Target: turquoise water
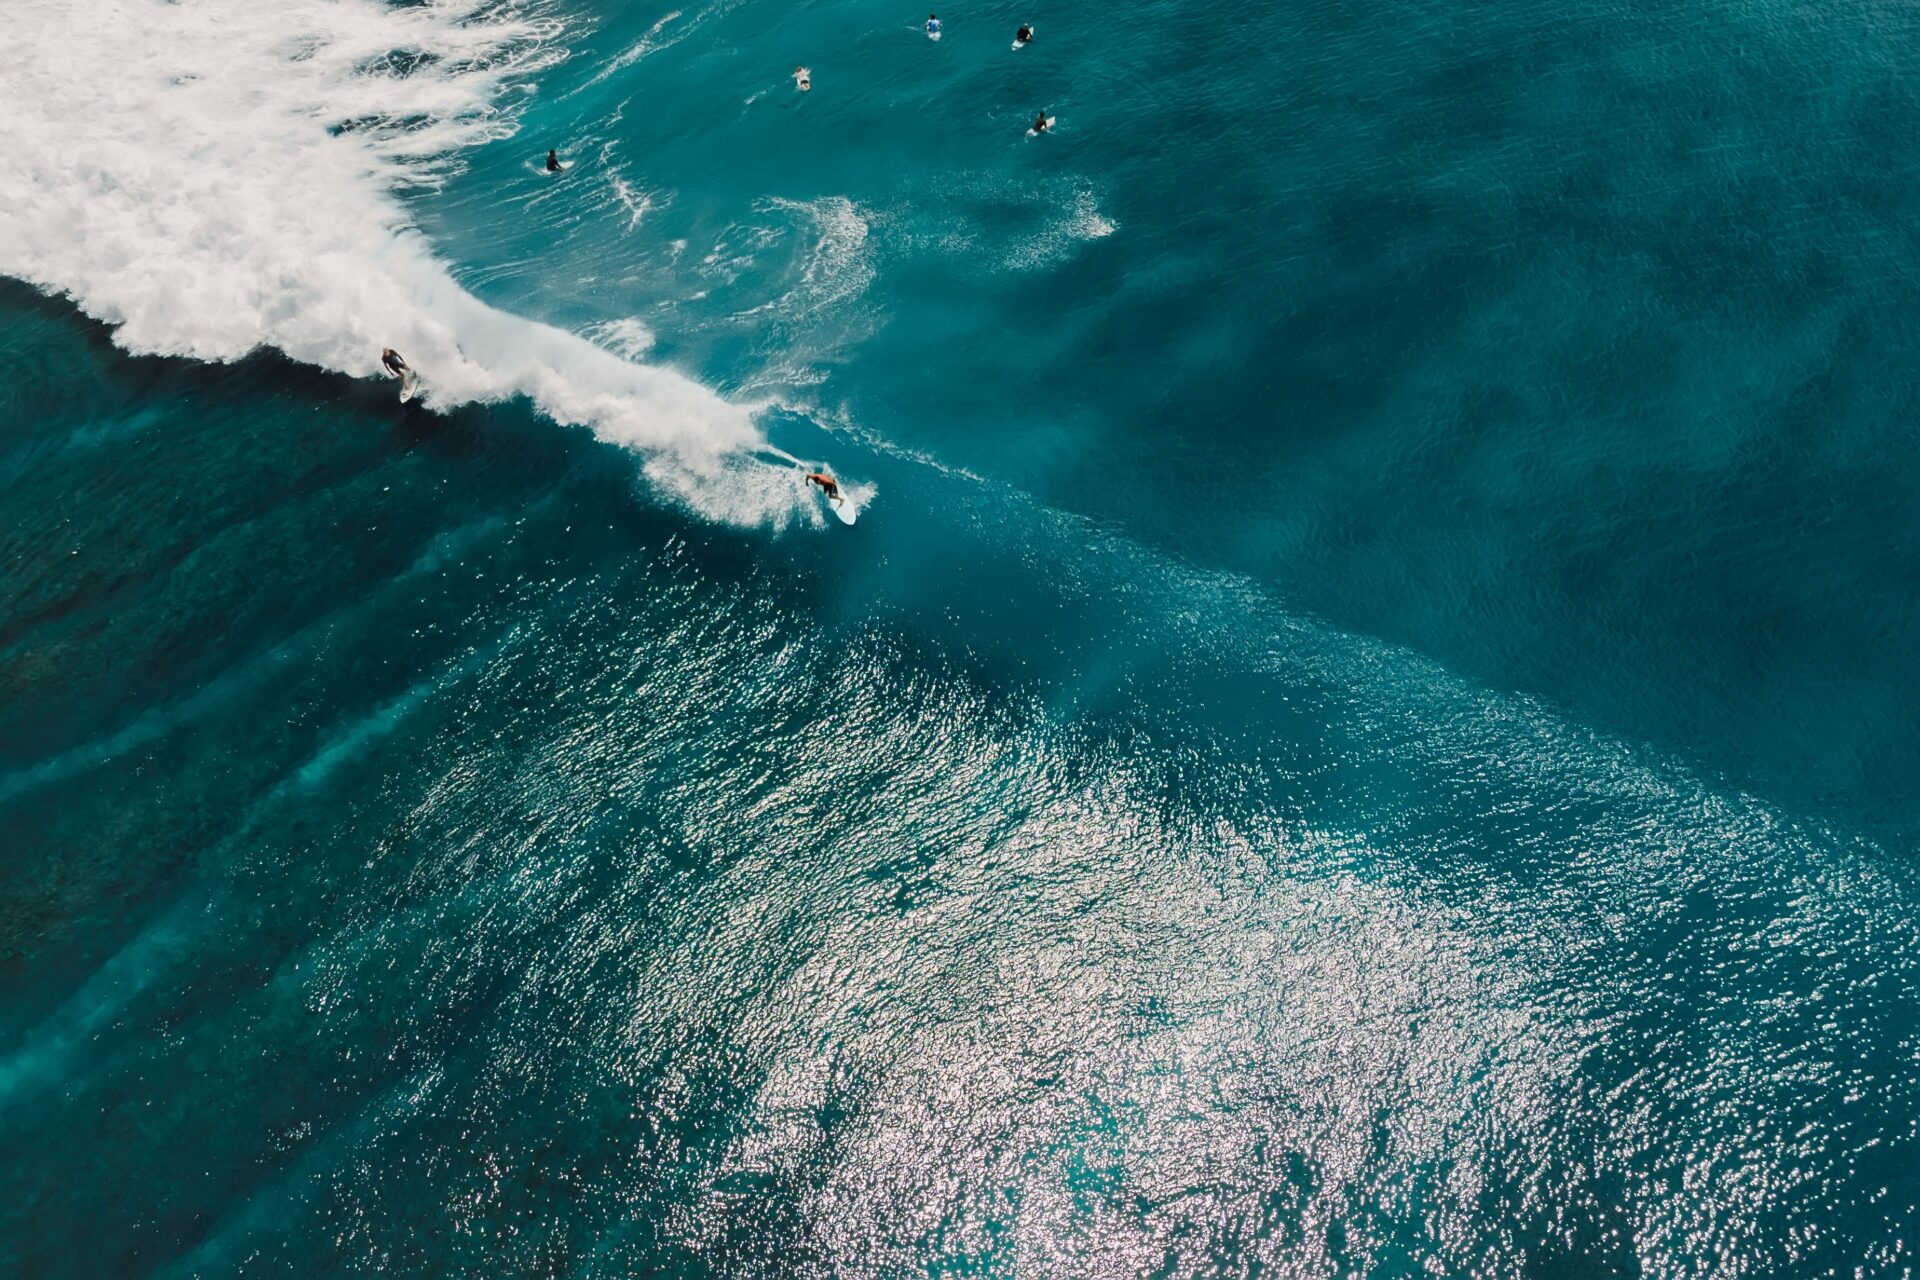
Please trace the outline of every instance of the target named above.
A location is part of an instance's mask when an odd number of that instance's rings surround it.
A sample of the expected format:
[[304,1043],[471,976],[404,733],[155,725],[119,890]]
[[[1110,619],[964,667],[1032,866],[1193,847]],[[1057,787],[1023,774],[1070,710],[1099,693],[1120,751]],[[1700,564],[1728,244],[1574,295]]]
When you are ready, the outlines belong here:
[[[22,0],[36,66],[135,33],[60,112],[63,136],[1,206],[0,331],[0,1274],[61,1275],[1904,1275],[1920,1216],[1915,834],[1920,566],[1914,453],[1920,20],[1898,9],[1353,5],[1201,13],[1169,6],[943,9],[944,41],[869,5],[612,6],[136,5],[108,24],[80,0]],[[828,464],[862,501],[854,528],[826,521],[790,461]],[[435,407],[401,409],[371,366],[396,331]],[[585,345],[679,376],[626,382]],[[224,25],[218,56],[182,26],[210,12]]]

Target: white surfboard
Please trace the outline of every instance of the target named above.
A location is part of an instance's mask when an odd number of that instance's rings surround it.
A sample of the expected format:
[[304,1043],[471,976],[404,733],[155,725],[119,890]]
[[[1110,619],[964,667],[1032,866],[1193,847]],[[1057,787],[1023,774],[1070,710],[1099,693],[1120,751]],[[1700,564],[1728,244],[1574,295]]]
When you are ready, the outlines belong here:
[[937,30],[928,32],[928,38],[933,41],[939,41],[942,36],[942,32]]
[[402,384],[398,399],[400,404],[407,404],[415,395],[418,388],[418,378],[410,369],[402,379]]
[[[1057,118],[1050,116],[1046,118],[1046,125],[1047,131],[1051,131],[1056,122]],[[1040,131],[1030,127],[1026,132],[1026,136],[1031,137],[1039,136]]]
[[844,524],[848,526],[854,525],[857,519],[858,509],[852,502],[843,496],[837,503],[830,500],[828,504],[834,515]]

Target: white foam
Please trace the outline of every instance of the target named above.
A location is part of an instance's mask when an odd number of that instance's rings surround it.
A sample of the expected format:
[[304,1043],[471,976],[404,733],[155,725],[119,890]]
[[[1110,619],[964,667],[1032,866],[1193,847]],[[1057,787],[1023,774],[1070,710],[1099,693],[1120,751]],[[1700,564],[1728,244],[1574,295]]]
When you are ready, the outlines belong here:
[[1061,215],[1035,233],[1027,236],[1009,251],[1002,265],[1014,270],[1026,270],[1052,265],[1071,257],[1081,244],[1113,235],[1118,225],[1100,211],[1096,195],[1091,189],[1083,187],[1074,191],[1068,206]]
[[899,239],[915,249],[943,255],[964,256],[983,268],[1008,271],[1029,271],[1057,266],[1073,258],[1086,244],[1115,235],[1121,226],[1101,208],[1102,192],[1093,184],[1080,179],[1018,177],[1002,172],[973,172],[940,175],[911,196],[912,228]]
[[782,307],[803,315],[848,302],[865,292],[876,276],[869,245],[870,223],[858,206],[843,196],[829,196],[810,201],[771,198],[762,202],[761,208],[805,219],[812,241],[804,257],[798,284],[782,301]]
[[1117,224],[1100,212],[1096,198],[1090,190],[1082,190],[1076,194],[1071,224],[1072,233],[1079,239],[1086,240],[1102,238],[1112,235],[1117,229]]
[[653,331],[637,318],[627,317],[601,323],[589,331],[595,341],[625,359],[636,360],[652,348],[656,340]]
[[627,228],[630,232],[637,229],[642,220],[654,207],[654,198],[651,192],[636,190],[617,173],[610,176],[610,183],[616,200],[628,216]]
[[438,407],[527,396],[543,413],[644,453],[647,475],[703,515],[739,521],[784,523],[795,510],[782,485],[755,478],[742,456],[762,443],[750,413],[677,372],[637,365],[574,335],[495,310],[464,291],[409,221],[396,191],[441,179],[466,147],[513,132],[510,107],[533,73],[564,57],[557,23],[493,0],[440,0],[395,9],[372,0],[14,0],[8,5],[9,71],[0,81],[0,110],[12,141],[13,170],[0,189],[0,271],[72,298],[87,313],[116,326],[116,342],[131,351],[227,361],[269,344],[295,359],[355,376],[375,376],[381,347],[397,347],[423,375],[426,402]]
[[637,42],[609,61],[583,88],[599,84],[639,62],[650,54],[675,44],[691,30],[691,24],[684,25],[672,33],[667,33],[667,28],[684,16],[682,10],[673,10],[657,20]]

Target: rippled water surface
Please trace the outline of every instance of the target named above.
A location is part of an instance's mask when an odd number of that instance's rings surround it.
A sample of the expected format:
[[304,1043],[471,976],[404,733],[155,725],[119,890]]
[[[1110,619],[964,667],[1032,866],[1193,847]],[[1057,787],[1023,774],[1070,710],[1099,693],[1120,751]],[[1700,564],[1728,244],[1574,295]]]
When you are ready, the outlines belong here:
[[[1906,1276],[1920,1219],[1916,834],[1920,626],[1916,19],[1888,8],[1331,3],[1202,11],[1159,3],[949,11],[937,45],[916,10],[695,0],[688,5],[21,0],[0,103],[23,149],[1,207],[0,471],[0,1275]],[[429,406],[401,408],[373,374],[382,344],[415,360]],[[832,467],[860,514],[847,529],[800,482],[800,463]]]

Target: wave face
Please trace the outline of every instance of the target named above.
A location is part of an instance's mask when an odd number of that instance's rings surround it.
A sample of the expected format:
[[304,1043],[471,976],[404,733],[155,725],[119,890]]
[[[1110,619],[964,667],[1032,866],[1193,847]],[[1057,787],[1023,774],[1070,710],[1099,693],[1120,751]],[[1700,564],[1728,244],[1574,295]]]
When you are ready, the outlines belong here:
[[525,396],[548,416],[644,453],[649,477],[706,516],[748,523],[784,520],[801,491],[791,471],[746,460],[763,443],[748,411],[676,372],[633,363],[562,330],[497,311],[462,289],[411,222],[395,191],[439,181],[469,147],[510,134],[517,100],[531,91],[530,77],[565,57],[555,17],[493,0],[457,0],[401,9],[365,0],[292,0],[288,3],[22,0],[7,15],[18,56],[0,89],[0,105],[16,138],[15,173],[0,195],[0,271],[70,297],[131,352],[230,362],[268,345],[299,361],[355,376],[377,376],[380,349],[396,347],[423,373],[426,403],[439,407]]
[[[1920,320],[1919,98],[1920,18],[1841,4],[1726,6],[1383,0],[1241,7],[1224,23],[1163,3],[1049,0],[1035,48],[1010,51],[1011,24],[956,11],[942,43],[867,0],[511,3],[12,3],[0,100],[21,159],[1,203],[0,306],[0,1276],[1347,1277],[1905,1277],[1920,1230],[1920,664],[1920,473],[1910,441]],[[808,518],[770,444],[829,460],[887,496],[856,528],[778,537],[765,523]],[[403,410],[363,376],[386,343],[424,367],[442,414]]]

